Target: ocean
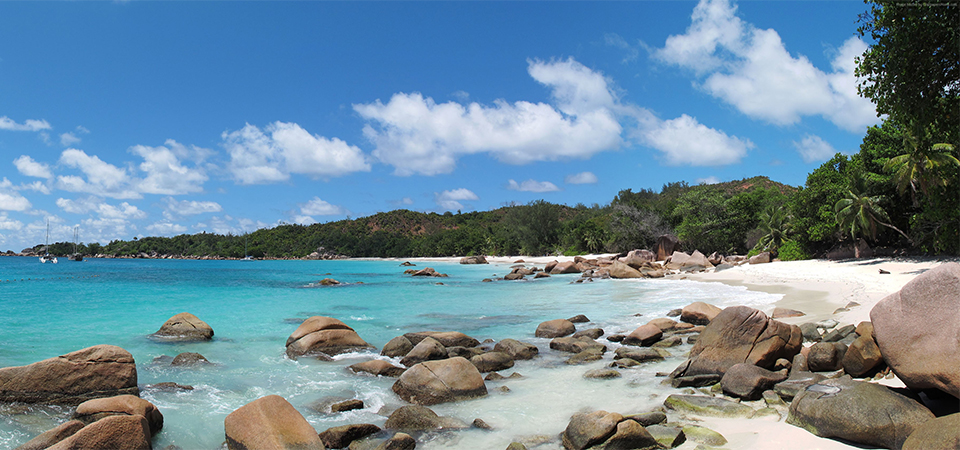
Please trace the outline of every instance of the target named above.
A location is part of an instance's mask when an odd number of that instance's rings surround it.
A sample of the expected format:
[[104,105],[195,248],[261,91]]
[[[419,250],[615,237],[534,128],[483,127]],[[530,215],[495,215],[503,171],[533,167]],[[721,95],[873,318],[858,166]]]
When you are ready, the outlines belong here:
[[[512,338],[538,345],[541,353],[535,360],[521,361],[501,375],[519,372],[523,378],[486,383],[490,394],[480,399],[431,406],[436,413],[470,423],[478,417],[493,427],[492,431],[473,429],[419,435],[418,448],[500,449],[517,440],[532,448],[558,448],[558,444],[535,445],[556,439],[575,412],[600,409],[625,413],[645,412],[659,405],[672,390],[662,386],[656,372],[668,372],[680,364],[691,345],[670,348],[675,358],[621,370],[623,377],[610,380],[584,380],[584,372],[609,365],[617,345],[600,338],[610,349],[603,360],[583,365],[568,365],[563,362],[572,354],[549,350],[549,340],[534,337],[535,328],[542,321],[585,314],[592,322],[578,325],[578,329],[601,327],[608,334],[626,333],[654,318],[698,300],[719,306],[746,305],[768,310],[782,296],[750,291],[745,288],[677,279],[599,280],[574,284],[580,275],[560,275],[537,280],[481,282],[508,273],[512,264],[460,265],[454,262],[413,260],[417,268],[432,267],[450,277],[426,278],[405,276],[398,260],[289,261],[228,261],[97,259],[40,264],[37,258],[0,256],[0,367],[21,366],[98,344],[112,344],[128,350],[136,360],[142,397],[154,403],[164,416],[164,427],[152,444],[159,449],[174,444],[185,449],[218,449],[224,441],[223,420],[230,412],[264,395],[277,394],[289,400],[318,431],[350,423],[371,423],[382,426],[386,418],[377,412],[405,404],[391,390],[394,379],[357,375],[345,370],[348,365],[379,357],[378,349],[395,336],[414,331],[460,331],[480,340]],[[331,363],[308,358],[290,360],[284,354],[285,341],[303,319],[317,314],[343,320],[378,350],[337,356]],[[0,448],[13,448],[70,418],[71,407],[0,404]],[[215,329],[213,341],[200,343],[164,343],[148,338],[170,317],[181,312],[191,312]],[[364,401],[364,409],[336,414],[317,412],[310,406],[331,398],[356,398]],[[197,351],[214,364],[197,368],[176,368],[155,358]],[[169,392],[144,387],[161,381],[193,386],[193,390]],[[316,281],[330,277],[343,283],[337,286],[315,286]]]

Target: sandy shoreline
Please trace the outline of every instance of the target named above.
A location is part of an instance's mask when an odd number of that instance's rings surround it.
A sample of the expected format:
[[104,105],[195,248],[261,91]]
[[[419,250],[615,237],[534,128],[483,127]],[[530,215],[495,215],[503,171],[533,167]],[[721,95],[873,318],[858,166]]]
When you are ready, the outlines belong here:
[[[770,314],[775,306],[804,312],[806,316],[780,319],[786,323],[797,324],[832,318],[842,324],[855,324],[870,320],[869,313],[878,301],[900,289],[919,274],[950,261],[959,262],[958,258],[948,259],[918,258],[875,258],[859,260],[808,260],[751,265],[747,264],[717,272],[689,273],[669,275],[669,278],[743,286],[750,290],[782,295],[781,299],[764,312]],[[690,418],[722,434],[729,442],[724,448],[775,450],[851,450],[865,448],[846,444],[837,440],[821,438],[795,426],[787,424],[785,415],[780,421],[769,419],[724,419],[704,417]],[[486,258],[492,264],[509,264],[521,259],[528,264],[543,264],[556,260],[562,262],[574,257],[539,257],[511,256]],[[410,262],[427,261],[457,262],[460,258],[411,258]],[[677,449],[695,449],[696,443],[688,441]],[[845,311],[835,312],[852,302],[859,304]],[[884,380],[883,384],[900,385],[899,380]],[[588,259],[605,255],[585,255]]]

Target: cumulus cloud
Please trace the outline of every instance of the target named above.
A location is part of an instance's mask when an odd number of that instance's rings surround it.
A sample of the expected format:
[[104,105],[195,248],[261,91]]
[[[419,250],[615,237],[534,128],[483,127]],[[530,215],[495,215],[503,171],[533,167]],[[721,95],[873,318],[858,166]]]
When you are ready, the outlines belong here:
[[17,131],[35,131],[48,130],[52,128],[50,124],[45,120],[35,120],[31,119],[25,120],[25,122],[21,124],[5,116],[1,116],[0,119],[0,130]]
[[747,116],[777,125],[795,124],[805,116],[821,116],[847,131],[860,132],[866,127],[878,122],[872,102],[857,95],[855,78],[853,74],[854,58],[868,48],[859,38],[853,37],[847,40],[837,52],[831,64],[832,72],[825,72],[814,66],[806,56],[790,54],[778,33],[771,29],[759,29],[737,17],[736,7],[727,0],[701,0],[694,10],[691,24],[684,34],[669,36],[663,48],[654,51],[654,57],[664,62],[693,70],[703,79],[699,86],[708,93],[732,105]]
[[146,218],[147,214],[136,206],[132,205],[127,202],[123,202],[118,205],[112,205],[107,203],[96,197],[90,196],[85,198],[75,199],[57,198],[56,205],[66,212],[77,214],[96,213],[102,220],[114,220],[123,221]]
[[575,174],[569,175],[565,177],[564,182],[568,184],[594,184],[598,182],[597,176],[591,172],[582,172]]
[[185,200],[179,201],[171,197],[168,197],[163,200],[164,206],[163,216],[169,221],[182,217],[207,213],[222,212],[222,207],[219,203],[211,201],[201,201]]
[[96,156],[87,155],[84,151],[72,148],[63,151],[59,160],[62,165],[79,170],[85,177],[74,175],[62,175],[57,177],[57,187],[70,192],[79,192],[120,199],[140,198],[142,196],[131,185],[133,180],[126,168],[121,168],[105,162]]
[[419,93],[397,93],[386,103],[354,104],[354,110],[368,122],[364,128],[364,135],[375,145],[374,156],[384,163],[394,166],[396,175],[433,175],[452,172],[459,157],[471,154],[485,153],[507,164],[524,164],[536,161],[549,161],[589,157],[598,152],[615,149],[621,145],[621,126],[614,111],[619,107],[606,79],[599,73],[591,70],[572,59],[557,61],[528,61],[528,72],[536,81],[550,88],[555,105],[522,101],[511,103],[499,99],[489,106],[474,102],[466,105],[454,102],[439,103]]
[[28,176],[40,178],[49,179],[53,177],[53,175],[49,165],[37,162],[27,155],[22,155],[13,161],[13,162],[18,171],[22,174]]
[[331,204],[317,197],[315,197],[308,202],[300,207],[301,214],[308,216],[321,215],[340,215],[345,214],[345,211],[339,206]]
[[170,222],[164,221],[162,222],[158,222],[147,226],[146,230],[155,235],[168,236],[178,234],[184,234],[187,230],[186,226]]
[[435,200],[437,205],[446,210],[459,210],[464,208],[460,201],[472,201],[479,200],[479,197],[471,191],[465,188],[458,188],[460,189],[446,190],[440,193],[435,194]]
[[526,192],[535,192],[539,193],[560,191],[560,188],[550,182],[545,181],[541,182],[530,179],[518,184],[515,180],[510,179],[507,185],[507,189],[512,190]]
[[129,148],[130,152],[143,158],[144,162],[139,165],[139,169],[147,175],[137,183],[137,192],[152,194],[177,195],[200,192],[203,190],[203,184],[208,178],[203,168],[199,167],[187,167],[181,163],[180,158],[192,155],[202,155],[209,151],[195,147],[189,148],[173,140],[166,140],[165,146],[151,147],[140,145]]
[[714,166],[730,164],[739,162],[754,145],[750,140],[730,136],[720,131],[702,125],[695,119],[685,114],[675,119],[659,122],[641,131],[641,138],[648,145],[662,152],[664,161],[668,165]]
[[837,152],[831,145],[818,136],[808,134],[800,141],[794,141],[793,145],[806,163],[819,162],[825,161],[834,156]]
[[293,174],[302,174],[317,178],[336,177],[359,171],[369,171],[371,167],[362,151],[358,148],[336,138],[329,139],[321,136],[311,134],[295,123],[278,122],[269,125],[262,130],[256,126],[248,124],[241,130],[222,133],[223,145],[230,157],[228,168],[236,181],[242,184],[261,184],[285,181]]
[[32,205],[28,200],[16,191],[12,183],[5,176],[0,182],[0,210],[13,211],[25,211],[30,209]]
[[0,212],[0,230],[19,230],[23,228],[23,223],[18,220],[9,217],[6,212]]

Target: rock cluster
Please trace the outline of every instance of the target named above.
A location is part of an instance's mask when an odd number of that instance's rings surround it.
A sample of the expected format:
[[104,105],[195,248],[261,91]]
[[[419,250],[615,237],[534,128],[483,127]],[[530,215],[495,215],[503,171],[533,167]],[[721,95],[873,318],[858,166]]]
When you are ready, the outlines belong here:
[[79,405],[71,420],[41,434],[19,447],[18,450],[36,450],[47,449],[62,450],[69,449],[136,450],[151,449],[151,438],[162,429],[163,423],[163,416],[153,404],[134,395],[122,395],[114,397],[100,398],[87,401]]

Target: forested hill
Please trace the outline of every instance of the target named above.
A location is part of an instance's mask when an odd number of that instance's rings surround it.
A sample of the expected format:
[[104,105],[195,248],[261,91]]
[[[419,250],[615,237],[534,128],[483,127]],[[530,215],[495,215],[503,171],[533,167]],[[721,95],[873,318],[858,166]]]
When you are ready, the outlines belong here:
[[[247,254],[254,257],[301,258],[316,252],[326,256],[387,257],[446,256],[477,254],[485,255],[615,252],[651,246],[660,233],[678,233],[687,245],[706,250],[734,251],[745,253],[756,243],[748,240],[750,231],[756,229],[761,210],[770,205],[780,204],[798,189],[761,177],[708,185],[690,186],[683,182],[666,184],[660,192],[623,190],[607,205],[559,205],[540,200],[523,205],[515,204],[488,211],[436,214],[399,209],[356,219],[309,225],[283,224],[244,235],[222,235],[207,233],[169,237],[147,237],[126,241],[114,241],[106,245],[95,244],[81,245],[80,251],[86,255],[195,257],[202,256],[240,258]],[[719,202],[710,212],[722,215],[728,226],[712,230],[699,229],[720,225],[717,221],[688,213],[701,208],[705,196]],[[58,243],[50,246],[50,253],[60,255],[72,253],[73,244]],[[721,242],[716,237],[726,235]]]

